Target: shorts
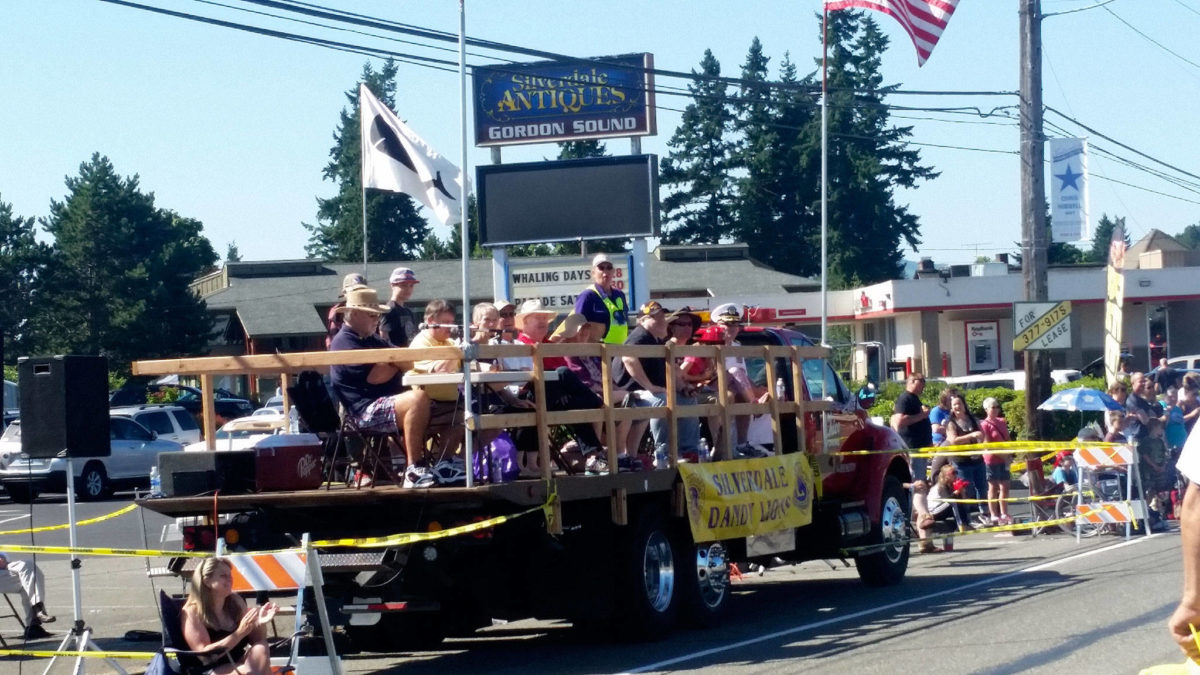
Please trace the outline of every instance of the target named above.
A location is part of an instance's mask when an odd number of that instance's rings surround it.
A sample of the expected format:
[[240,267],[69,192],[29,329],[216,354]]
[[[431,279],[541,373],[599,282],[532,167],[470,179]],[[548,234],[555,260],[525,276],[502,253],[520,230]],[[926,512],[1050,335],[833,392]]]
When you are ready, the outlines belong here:
[[440,400],[431,400],[430,418],[428,426],[434,429],[443,429],[455,426],[461,426],[464,422],[462,398],[450,401]]
[[398,433],[395,411],[395,400],[397,395],[380,397],[372,401],[362,413],[356,416],[357,425],[361,431],[367,432],[390,433]]
[[1002,464],[987,464],[985,472],[987,481],[1006,481],[1011,480],[1011,471],[1007,462]]

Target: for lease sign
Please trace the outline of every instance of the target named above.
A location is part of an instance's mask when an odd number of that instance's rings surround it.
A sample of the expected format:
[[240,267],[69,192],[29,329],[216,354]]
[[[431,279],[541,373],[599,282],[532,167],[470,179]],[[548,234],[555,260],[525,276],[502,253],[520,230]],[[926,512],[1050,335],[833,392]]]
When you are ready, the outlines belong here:
[[1071,308],[1070,300],[1056,303],[1014,303],[1014,324],[1016,328],[1013,346],[1014,350],[1066,349],[1071,346],[1070,320]]

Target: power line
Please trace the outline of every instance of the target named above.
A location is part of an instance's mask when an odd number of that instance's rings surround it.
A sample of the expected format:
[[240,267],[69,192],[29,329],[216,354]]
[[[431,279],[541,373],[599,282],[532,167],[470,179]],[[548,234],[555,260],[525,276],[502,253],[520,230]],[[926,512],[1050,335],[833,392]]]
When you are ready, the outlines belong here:
[[1153,162],[1187,176],[1195,179],[1200,180],[1200,176],[1189,172],[1138,150],[1100,132],[1065,114],[1052,107],[1047,105],[1045,109],[1058,115],[1069,122],[1076,125],[1093,134]]
[[1176,58],[1200,70],[1200,64],[1185,57],[1159,42],[1134,26],[1107,7],[1102,7],[1106,12],[1140,36]]

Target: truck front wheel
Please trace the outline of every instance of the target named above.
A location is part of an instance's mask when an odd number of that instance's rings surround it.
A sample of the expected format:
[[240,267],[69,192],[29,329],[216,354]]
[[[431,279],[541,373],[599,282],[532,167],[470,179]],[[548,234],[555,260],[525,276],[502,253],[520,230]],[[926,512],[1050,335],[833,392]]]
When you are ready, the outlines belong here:
[[873,525],[871,535],[868,539],[868,549],[856,557],[856,566],[860,577],[866,585],[877,587],[897,584],[904,578],[909,560],[909,549],[907,533],[908,515],[908,497],[899,479],[894,476],[886,476],[881,495],[880,521]]

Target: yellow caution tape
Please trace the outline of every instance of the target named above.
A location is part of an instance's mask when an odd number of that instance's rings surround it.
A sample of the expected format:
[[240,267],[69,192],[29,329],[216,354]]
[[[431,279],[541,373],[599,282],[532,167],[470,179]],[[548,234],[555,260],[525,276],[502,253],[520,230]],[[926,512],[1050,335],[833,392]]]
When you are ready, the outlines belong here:
[[[118,517],[132,511],[137,508],[137,504],[132,504],[117,511],[104,515],[76,522],[76,526],[85,526],[94,524]],[[70,527],[70,523],[15,530],[0,531],[0,536],[5,535],[10,535],[36,533],[65,529]]]
[[157,652],[98,651],[56,651],[0,649],[0,656],[9,656],[60,657],[106,658],[125,659],[152,659]]
[[[1023,530],[1053,526],[1070,523],[1076,520],[1075,516],[1070,517],[1025,523],[1015,523],[1011,525],[1004,525],[932,535],[930,537],[961,536]],[[920,541],[918,537],[912,537],[888,542],[841,549],[842,556],[849,556],[853,554],[885,549],[894,546]]]
[[[1004,502],[1009,503],[1033,501],[1056,500],[1063,496],[1063,494],[1057,495],[1047,495],[1023,497],[1017,497],[990,499],[961,499],[957,498],[939,499],[936,501],[948,503],[981,504],[985,504],[991,502]],[[1075,493],[1068,493],[1073,495]]]
[[[922,458],[968,456],[980,455],[985,453],[994,454],[1013,454],[1021,452],[1034,452],[1047,449],[1060,450],[1088,447],[1106,448],[1124,446],[1129,444],[1097,442],[1082,442],[1074,441],[1012,441],[992,443],[967,444],[951,446],[936,446],[911,450],[908,456]],[[886,450],[864,450],[842,451],[828,454],[845,456],[885,454],[895,454],[896,448]]]
[[3,548],[7,552],[31,553],[65,555],[83,555],[129,557],[211,557],[214,552],[178,551],[169,551],[142,549],[105,548],[101,547],[74,547],[15,545],[4,544]]
[[374,548],[405,545],[457,536],[489,529],[505,522],[548,509],[552,500],[548,500],[545,504],[539,505],[518,513],[493,518],[433,532],[395,534],[381,537],[340,539],[316,541],[311,544],[317,548],[340,547]]

